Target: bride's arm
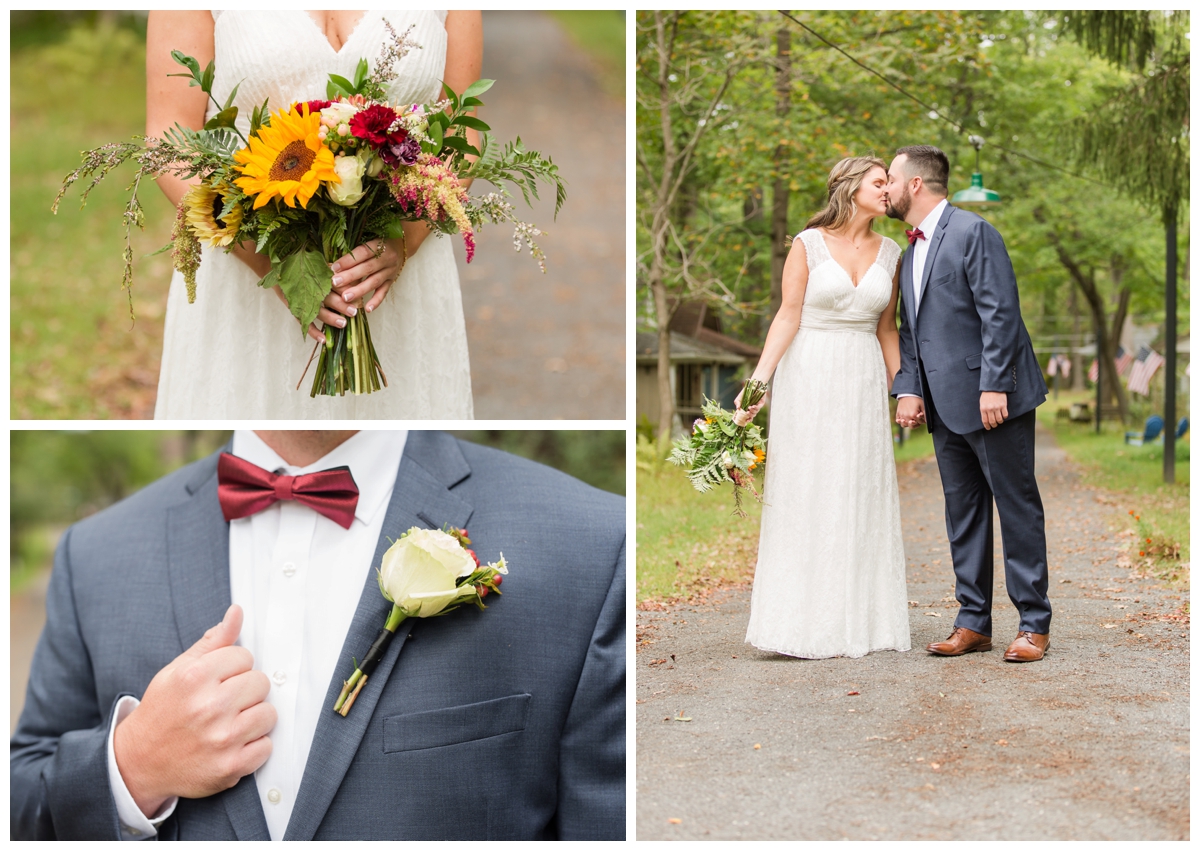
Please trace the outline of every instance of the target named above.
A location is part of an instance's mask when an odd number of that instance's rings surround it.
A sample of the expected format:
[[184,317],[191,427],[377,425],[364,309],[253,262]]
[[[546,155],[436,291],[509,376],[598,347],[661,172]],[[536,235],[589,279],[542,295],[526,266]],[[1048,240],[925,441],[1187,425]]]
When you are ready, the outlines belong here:
[[880,343],[887,374],[888,388],[890,392],[894,378],[900,367],[899,334],[897,328],[896,320],[899,290],[899,265],[894,276],[892,294],[888,305],[883,312],[880,317],[877,329],[877,337]]
[[[214,22],[210,11],[151,11],[148,16],[146,46],[147,95],[146,136],[161,138],[165,132],[176,124],[197,130],[204,126],[208,97],[198,86],[190,86],[188,78],[167,76],[184,71],[171,57],[171,50],[178,50],[195,58],[203,69],[214,57]],[[170,175],[157,178],[157,183],[172,204],[177,207],[189,187],[199,182],[198,177],[187,181]],[[254,252],[252,243],[248,242],[234,250],[234,254],[261,277],[269,271],[270,262],[267,257]]]
[[763,352],[751,378],[765,383],[770,381],[779,362],[794,338],[799,327],[807,282],[808,270],[806,251],[802,239],[796,238],[793,243],[783,269],[781,306],[773,319],[764,344]]

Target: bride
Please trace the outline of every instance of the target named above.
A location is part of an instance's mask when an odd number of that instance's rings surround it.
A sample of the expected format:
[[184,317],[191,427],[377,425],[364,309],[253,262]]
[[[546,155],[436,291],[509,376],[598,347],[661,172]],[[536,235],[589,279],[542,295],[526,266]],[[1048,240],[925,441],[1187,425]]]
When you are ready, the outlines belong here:
[[[424,223],[407,223],[403,240],[374,240],[333,263],[334,287],[312,327],[300,330],[277,286],[273,292],[257,287],[271,263],[248,242],[230,254],[205,246],[197,276],[197,302],[188,305],[182,276],[176,271],[168,296],[163,353],[155,415],[159,419],[361,419],[471,419],[472,403],[466,334],[457,269],[450,238],[432,238]],[[441,96],[441,80],[459,93],[478,78],[482,61],[482,25],[479,11],[275,11],[158,11],[150,14],[147,35],[147,136],[159,137],[176,123],[198,129],[217,109],[198,87],[190,87],[171,57],[172,49],[194,56],[202,67],[215,58],[214,98],[223,103],[237,85],[238,127],[247,136],[252,108],[268,98],[271,111],[323,96],[330,72],[352,79],[360,57],[374,65],[388,39],[384,19],[400,34],[413,24],[412,38],[418,45],[396,66],[399,73],[387,92],[392,103],[428,102]],[[389,385],[372,395],[309,398],[310,372],[298,391],[297,384],[323,324],[343,325],[360,297],[370,317],[371,334]],[[177,206],[190,184],[169,175],[157,181],[172,204]]]
[[[774,376],[760,541],[746,641],[761,649],[803,658],[858,657],[880,649],[910,649],[904,555],[887,394],[900,363],[896,316],[900,247],[872,230],[873,219],[886,213],[886,165],[874,156],[840,160],[828,177],[828,206],[813,217],[792,245],[783,273],[783,302],[772,323],[753,378],[766,382]],[[754,415],[762,403],[737,416]]]

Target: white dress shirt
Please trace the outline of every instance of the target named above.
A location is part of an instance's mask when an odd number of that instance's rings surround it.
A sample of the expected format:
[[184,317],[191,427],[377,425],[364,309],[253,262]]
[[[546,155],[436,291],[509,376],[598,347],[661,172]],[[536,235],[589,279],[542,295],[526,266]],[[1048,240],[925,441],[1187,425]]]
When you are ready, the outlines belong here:
[[[279,502],[252,516],[231,521],[229,540],[230,585],[232,602],[243,607],[244,621],[238,644],[252,651],[255,669],[263,671],[272,680],[268,700],[279,716],[271,735],[272,756],[254,774],[271,840],[281,840],[287,827],[321,713],[333,710],[324,705],[326,692],[340,664],[349,675],[350,658],[341,659],[342,647],[369,573],[407,436],[407,431],[361,431],[315,463],[302,468],[289,466],[251,430],[234,433],[232,453],[268,471],[296,475],[348,465],[361,493],[349,531],[303,504],[291,501]],[[135,698],[125,697],[118,706],[108,738],[109,775],[125,840],[156,836],[157,826],[173,812],[178,799],[171,799],[153,820],[144,818],[118,772],[112,743],[115,726],[138,704]]]
[[925,264],[928,253],[930,241],[948,202],[943,198],[928,214],[917,227],[926,238],[916,240],[913,244],[913,282],[914,314],[918,310],[922,291],[921,282],[923,278]]
[[[930,240],[935,230],[947,203],[946,199],[942,199],[927,215],[917,227],[921,231],[925,238],[916,240],[912,245],[913,255],[912,279],[914,307],[914,314],[918,311],[921,292],[921,282],[928,253]],[[897,400],[918,394],[898,393]]]

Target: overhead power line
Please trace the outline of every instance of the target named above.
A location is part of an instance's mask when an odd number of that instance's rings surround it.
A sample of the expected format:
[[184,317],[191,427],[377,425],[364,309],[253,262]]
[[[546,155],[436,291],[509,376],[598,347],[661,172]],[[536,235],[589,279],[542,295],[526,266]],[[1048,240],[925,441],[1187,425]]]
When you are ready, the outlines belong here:
[[[927,104],[878,71],[870,67],[786,11],[778,10],[780,14],[799,26],[826,45],[839,53],[864,70],[880,79],[903,95],[929,111],[938,118],[945,121],[955,128],[958,133],[966,132],[964,127],[946,116],[934,106]],[[989,140],[988,144],[1002,151],[1042,166],[1097,185],[1108,187],[1105,183],[1074,172]]]

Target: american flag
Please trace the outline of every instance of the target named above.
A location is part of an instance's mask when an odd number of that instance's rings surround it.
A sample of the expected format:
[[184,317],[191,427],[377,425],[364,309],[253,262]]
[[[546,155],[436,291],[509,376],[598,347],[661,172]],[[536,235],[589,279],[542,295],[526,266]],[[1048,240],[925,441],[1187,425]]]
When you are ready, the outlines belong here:
[[[1133,357],[1119,346],[1117,350],[1114,365],[1119,376],[1124,376],[1133,362]],[[1088,372],[1088,380],[1094,382],[1098,379],[1098,359],[1094,359],[1092,362]]]
[[1129,390],[1140,395],[1149,395],[1149,383],[1157,370],[1166,360],[1148,347],[1143,346],[1139,351],[1136,360],[1130,372],[1128,386]]

